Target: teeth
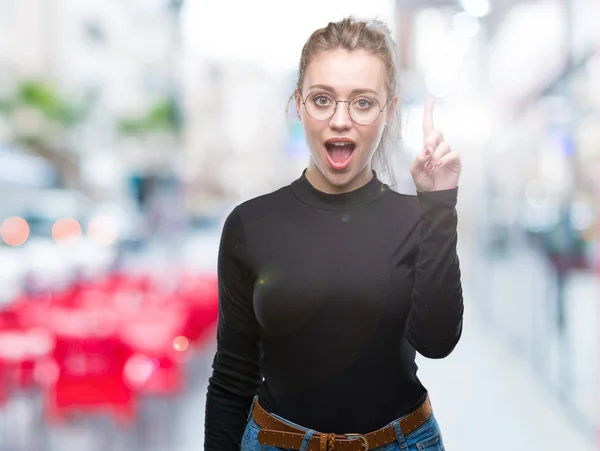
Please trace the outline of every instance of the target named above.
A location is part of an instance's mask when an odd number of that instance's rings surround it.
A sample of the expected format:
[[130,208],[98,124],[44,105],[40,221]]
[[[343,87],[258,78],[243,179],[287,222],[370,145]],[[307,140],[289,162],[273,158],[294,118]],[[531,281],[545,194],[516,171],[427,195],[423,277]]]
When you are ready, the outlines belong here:
[[330,144],[337,146],[344,146],[349,145],[352,143],[346,142],[330,142]]

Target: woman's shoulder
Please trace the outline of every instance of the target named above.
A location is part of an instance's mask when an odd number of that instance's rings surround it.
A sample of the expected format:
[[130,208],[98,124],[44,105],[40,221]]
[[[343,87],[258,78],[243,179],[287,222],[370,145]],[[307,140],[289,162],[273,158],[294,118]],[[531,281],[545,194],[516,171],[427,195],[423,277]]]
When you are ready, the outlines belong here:
[[408,205],[408,206],[412,205],[416,207],[418,206],[418,198],[416,190],[405,187],[399,186],[391,187],[386,185],[387,194],[385,198],[388,202],[392,202],[396,204]]
[[386,185],[387,192],[385,194],[377,204],[376,207],[379,211],[379,215],[385,217],[393,223],[418,221],[422,213],[422,211],[418,197],[416,193],[409,190],[399,190],[397,186],[392,188]]
[[289,202],[291,194],[290,186],[286,185],[266,193],[256,195],[243,200],[234,205],[231,214],[236,214],[244,217],[262,215],[282,207]]

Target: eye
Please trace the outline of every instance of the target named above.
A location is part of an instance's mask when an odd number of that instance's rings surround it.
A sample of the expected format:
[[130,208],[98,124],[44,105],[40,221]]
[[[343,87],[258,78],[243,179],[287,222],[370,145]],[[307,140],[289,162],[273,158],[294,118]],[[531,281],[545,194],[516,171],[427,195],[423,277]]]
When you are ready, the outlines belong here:
[[368,109],[373,106],[374,103],[372,99],[366,98],[358,98],[353,101],[353,105],[359,108],[360,109]]
[[312,100],[315,105],[323,107],[332,104],[333,102],[329,97],[323,94],[318,94],[313,97]]

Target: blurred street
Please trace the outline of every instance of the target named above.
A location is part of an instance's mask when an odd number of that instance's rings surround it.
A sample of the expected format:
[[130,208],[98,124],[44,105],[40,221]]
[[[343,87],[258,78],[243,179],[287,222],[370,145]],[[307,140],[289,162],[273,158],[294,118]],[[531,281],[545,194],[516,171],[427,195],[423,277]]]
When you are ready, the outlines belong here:
[[[479,450],[484,446],[486,450],[591,450],[598,449],[589,423],[585,424],[580,413],[575,413],[553,396],[553,391],[539,369],[529,360],[527,347],[537,346],[526,342],[534,335],[531,330],[535,322],[517,324],[514,315],[509,315],[511,307],[508,303],[521,299],[521,308],[525,306],[524,299],[537,299],[534,293],[519,293],[519,297],[515,298],[514,287],[523,287],[514,277],[527,277],[532,270],[539,270],[531,255],[521,255],[503,262],[503,266],[512,268],[509,278],[500,279],[500,284],[481,283],[487,287],[483,291],[468,281],[473,277],[467,277],[465,287],[465,324],[461,342],[449,357],[441,361],[418,359],[420,377],[430,392],[435,411],[443,431],[447,450]],[[497,296],[502,298],[506,315],[498,317],[498,324],[491,323],[485,305]],[[479,274],[483,272],[499,277],[498,268],[475,269],[472,265],[477,259],[470,259],[468,252],[463,252],[463,272]],[[571,292],[574,299],[585,291],[585,298],[591,301],[598,288],[582,285]],[[588,396],[586,405],[590,418],[595,418],[597,403]],[[526,340],[516,341],[519,334],[512,332],[522,325]],[[532,290],[540,289],[534,285],[543,283],[544,279],[535,278]],[[588,394],[595,389],[588,383]],[[595,343],[585,337],[588,346]],[[586,336],[590,329],[580,330]],[[586,370],[595,372],[591,364]]]

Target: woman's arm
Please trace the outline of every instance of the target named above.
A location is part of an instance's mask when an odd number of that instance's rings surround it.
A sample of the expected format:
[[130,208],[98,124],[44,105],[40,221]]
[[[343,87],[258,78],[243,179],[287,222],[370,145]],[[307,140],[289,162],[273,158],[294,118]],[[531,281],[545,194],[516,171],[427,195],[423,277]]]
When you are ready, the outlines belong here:
[[248,262],[242,223],[238,212],[235,208],[225,222],[220,243],[218,261],[219,299],[219,317],[217,341],[217,351],[214,359],[212,376],[209,380],[205,419],[205,451],[239,451],[242,437],[253,398],[261,385],[262,379],[260,368],[260,350],[258,326],[252,305],[253,277]]
[[427,358],[444,358],[450,354],[458,342],[462,333],[463,311],[463,301],[460,268],[456,249],[457,241],[457,218],[456,205],[458,188],[439,191],[418,192],[417,196],[422,212],[419,224],[415,231],[418,235],[419,247],[414,270],[414,283],[409,316],[407,322],[407,339],[418,352]]

